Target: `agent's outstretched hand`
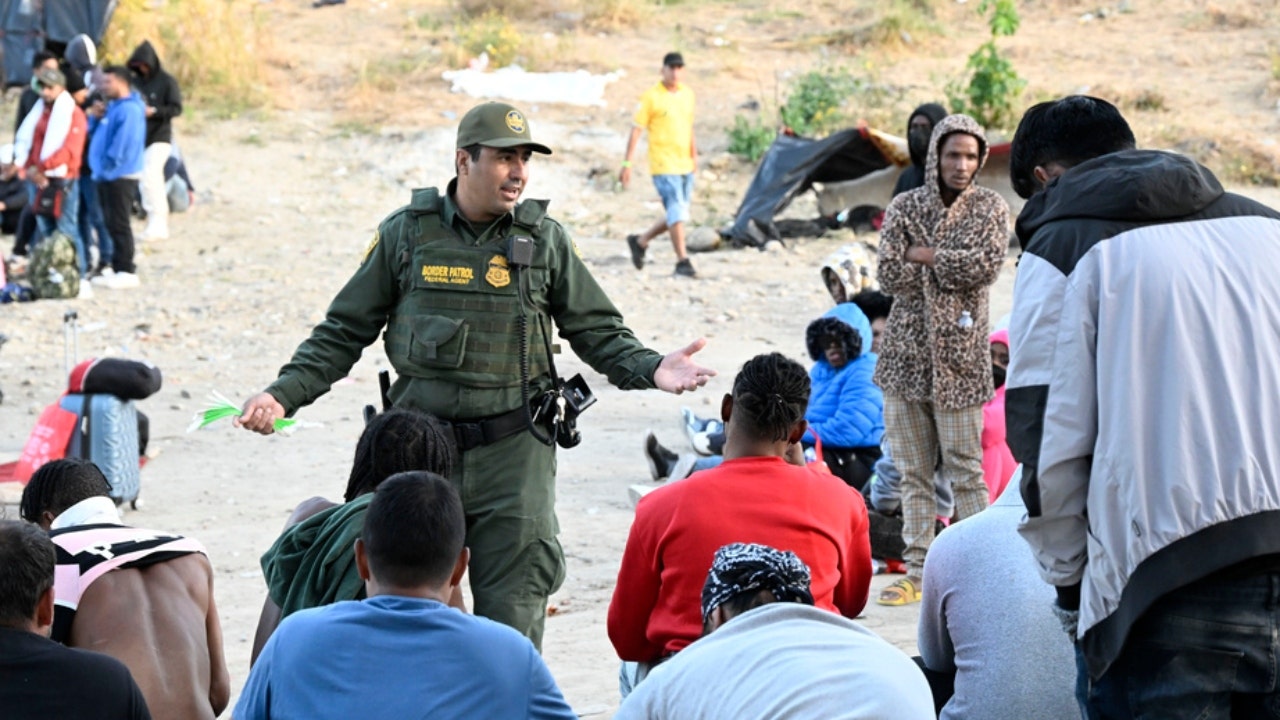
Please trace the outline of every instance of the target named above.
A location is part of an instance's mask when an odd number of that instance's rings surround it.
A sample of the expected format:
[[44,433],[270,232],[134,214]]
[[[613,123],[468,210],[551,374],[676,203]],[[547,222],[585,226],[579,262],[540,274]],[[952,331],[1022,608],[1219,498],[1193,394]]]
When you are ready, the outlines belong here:
[[717,374],[715,370],[701,366],[692,357],[707,345],[706,338],[700,338],[687,346],[668,354],[663,358],[654,375],[654,383],[660,389],[673,394],[680,394],[686,391],[693,391],[704,385]]
[[262,392],[248,399],[243,407],[242,414],[233,420],[233,424],[264,435],[268,435],[274,433],[273,422],[285,416],[285,409],[270,393]]

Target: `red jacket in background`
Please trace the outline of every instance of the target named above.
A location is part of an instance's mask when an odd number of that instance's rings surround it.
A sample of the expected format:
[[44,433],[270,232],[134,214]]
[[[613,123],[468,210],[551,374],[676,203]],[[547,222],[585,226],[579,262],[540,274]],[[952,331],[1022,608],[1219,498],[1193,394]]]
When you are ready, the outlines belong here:
[[25,168],[35,167],[43,172],[66,164],[67,172],[64,177],[68,180],[78,178],[86,145],[87,119],[84,113],[78,106],[73,107],[71,124],[65,140],[60,148],[43,161],[40,160],[46,132],[53,105],[45,102],[44,110],[34,130],[32,144]]
[[805,467],[791,465],[776,457],[752,457],[724,461],[721,465],[654,491],[639,501],[608,614],[608,634],[621,660],[651,662],[686,647],[702,635],[701,593],[716,550],[732,542],[757,543],[795,552],[810,568],[815,605],[851,618],[860,614],[867,600],[872,572],[867,513],[861,495],[834,476]]

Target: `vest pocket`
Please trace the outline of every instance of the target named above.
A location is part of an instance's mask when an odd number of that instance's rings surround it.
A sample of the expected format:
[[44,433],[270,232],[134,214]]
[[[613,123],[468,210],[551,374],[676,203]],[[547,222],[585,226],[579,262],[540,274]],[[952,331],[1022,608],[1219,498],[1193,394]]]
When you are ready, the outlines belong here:
[[426,368],[457,369],[464,363],[468,327],[465,321],[437,315],[415,317],[412,322],[412,333],[409,346],[409,360],[415,364]]

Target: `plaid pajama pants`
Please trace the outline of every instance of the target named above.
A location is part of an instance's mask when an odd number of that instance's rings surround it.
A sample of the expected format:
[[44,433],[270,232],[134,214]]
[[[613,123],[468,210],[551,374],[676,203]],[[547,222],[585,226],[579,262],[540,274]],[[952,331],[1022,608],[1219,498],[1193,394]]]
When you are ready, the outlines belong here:
[[894,462],[902,475],[903,538],[906,548],[903,559],[907,565],[909,577],[921,579],[927,551],[935,536],[936,498],[933,478],[941,460],[943,472],[952,483],[957,519],[965,519],[987,508],[988,491],[983,479],[981,434],[983,423],[983,405],[955,410],[937,409],[932,402],[916,403],[885,394],[885,419],[886,433]]

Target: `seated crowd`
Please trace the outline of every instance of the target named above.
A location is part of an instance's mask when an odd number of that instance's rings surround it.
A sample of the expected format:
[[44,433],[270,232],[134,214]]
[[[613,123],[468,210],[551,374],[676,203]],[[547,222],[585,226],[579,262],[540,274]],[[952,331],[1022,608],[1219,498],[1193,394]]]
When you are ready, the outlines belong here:
[[[962,669],[974,666],[963,652],[981,645],[961,633],[984,636],[983,615],[1003,624],[996,641],[1040,631],[1026,601],[1049,588],[1025,582],[1028,597],[995,611],[985,601],[995,587],[929,587],[917,662],[854,621],[869,599],[873,541],[863,494],[824,464],[805,459],[811,392],[810,373],[777,352],[748,360],[722,402],[723,458],[716,466],[650,493],[638,506],[608,617],[608,632],[622,663],[620,717],[774,717],[933,718],[935,701],[970,709],[1009,701],[993,688],[992,667],[1038,667],[1017,692],[1062,679],[1053,700],[1070,699],[1071,648],[1051,626],[1022,659],[995,642],[971,679]],[[435,418],[413,410],[391,410],[371,418],[358,442],[343,504],[315,498],[301,503],[261,562],[269,589],[255,640],[252,669],[231,716],[240,719],[279,717],[575,717],[533,644],[511,628],[466,613],[459,586],[468,561],[460,499],[446,478],[457,456],[454,441]],[[227,708],[230,692],[209,562],[201,544],[178,534],[123,526],[103,474],[88,461],[65,458],[40,467],[23,493],[22,522],[0,524],[0,563],[22,570],[0,585],[0,665],[9,670],[0,684],[0,706],[24,708],[16,717],[216,717]],[[964,523],[988,551],[1008,542],[1015,516],[1002,523]],[[91,676],[75,697],[35,679]],[[943,545],[948,553],[1001,566],[1000,558]],[[940,581],[963,586],[968,570],[937,571]],[[731,660],[755,654],[761,660],[736,666]],[[398,692],[378,692],[390,682]]]

